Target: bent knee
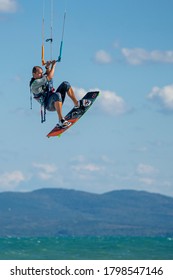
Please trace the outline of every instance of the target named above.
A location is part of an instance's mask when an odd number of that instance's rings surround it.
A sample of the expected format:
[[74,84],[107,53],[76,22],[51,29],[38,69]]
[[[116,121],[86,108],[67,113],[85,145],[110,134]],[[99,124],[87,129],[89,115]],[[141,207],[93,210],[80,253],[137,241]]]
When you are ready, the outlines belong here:
[[63,89],[65,92],[69,92],[68,91],[71,87],[70,83],[68,81],[64,81],[64,83],[63,81],[61,85]]

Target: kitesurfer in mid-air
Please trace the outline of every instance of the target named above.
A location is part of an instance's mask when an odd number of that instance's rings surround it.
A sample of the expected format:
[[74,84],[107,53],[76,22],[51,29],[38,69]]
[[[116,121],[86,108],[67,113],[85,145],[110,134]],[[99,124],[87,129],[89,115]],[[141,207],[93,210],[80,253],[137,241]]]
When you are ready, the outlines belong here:
[[66,93],[70,97],[74,104],[75,108],[84,107],[85,107],[89,106],[91,102],[88,100],[83,99],[79,101],[77,99],[71,86],[69,82],[65,81],[60,84],[56,91],[53,87],[53,78],[55,70],[56,62],[55,60],[51,61],[48,61],[45,65],[46,71],[44,74],[42,67],[38,66],[34,66],[32,70],[32,78],[30,82],[30,86],[31,92],[36,100],[43,106],[44,106],[45,110],[52,111],[56,111],[58,115],[59,121],[59,125],[64,128],[69,126],[71,123],[64,119],[62,112],[62,105],[65,99]]

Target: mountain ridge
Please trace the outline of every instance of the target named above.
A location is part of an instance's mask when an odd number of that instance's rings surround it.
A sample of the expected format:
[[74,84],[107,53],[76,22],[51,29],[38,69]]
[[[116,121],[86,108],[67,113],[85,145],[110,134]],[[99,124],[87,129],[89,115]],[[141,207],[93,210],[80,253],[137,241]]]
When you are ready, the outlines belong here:
[[0,193],[0,236],[27,236],[81,236],[96,235],[111,236],[115,235],[124,236],[169,236],[173,234],[173,198],[168,196],[143,191],[127,190],[116,190],[101,194],[97,194],[81,191],[62,189],[39,189],[29,192],[4,192]]

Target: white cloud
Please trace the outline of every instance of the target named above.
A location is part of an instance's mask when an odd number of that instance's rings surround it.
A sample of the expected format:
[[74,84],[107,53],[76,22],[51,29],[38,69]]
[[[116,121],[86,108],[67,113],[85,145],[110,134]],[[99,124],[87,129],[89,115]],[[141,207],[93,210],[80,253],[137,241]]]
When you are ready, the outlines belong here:
[[8,12],[6,13],[11,12],[9,13],[14,12],[17,10],[17,4],[15,0],[0,0],[0,12]]
[[87,92],[85,89],[81,88],[73,87],[73,89],[77,98],[78,99],[82,99],[83,97]]
[[95,57],[95,61],[98,63],[104,64],[108,64],[108,63],[112,62],[112,59],[109,53],[103,50],[100,50],[96,52]]
[[24,174],[20,171],[16,171],[18,170],[11,172],[6,172],[2,174],[0,174],[0,186],[4,187],[11,188],[15,187],[23,181],[25,180],[25,178]]
[[101,109],[107,113],[111,115],[118,115],[126,113],[128,110],[127,106],[125,102],[122,97],[119,96],[114,92],[106,90],[107,91],[102,90],[98,101]]
[[82,184],[85,184],[89,190],[92,189],[93,183],[96,180],[98,180],[98,173],[101,177],[102,172],[104,168],[99,164],[97,164],[91,161],[88,161],[85,157],[81,156],[83,157],[73,159],[72,163],[71,164],[71,168],[73,176],[72,176],[74,180],[75,177],[75,182],[77,179],[77,184],[82,181]]
[[145,177],[147,178],[141,178],[140,177],[139,182],[146,184],[144,185],[154,185],[155,184],[155,180],[153,178],[149,178]]
[[33,165],[37,170],[38,168],[38,176],[43,180],[47,180],[53,177],[54,173],[57,171],[57,167],[55,165],[51,164],[35,163],[33,163]]
[[169,63],[173,63],[173,52],[172,50],[164,51],[157,50],[149,51],[146,50],[141,48],[127,49],[129,48],[122,48],[121,51],[124,57],[126,58],[127,62],[133,65],[138,65],[148,61],[155,62]]
[[164,108],[165,109],[169,110],[173,110],[173,85],[168,85],[161,88],[157,87],[153,87],[151,91],[148,95],[148,98],[151,99],[152,99],[160,104],[160,106]]
[[77,172],[87,172],[91,173],[94,172],[98,172],[102,170],[103,168],[103,167],[90,161],[88,161],[88,159],[83,155],[80,155],[76,156],[76,157],[72,159],[71,164],[71,168]]
[[140,174],[145,174],[152,175],[158,172],[157,171],[153,166],[141,163],[137,166],[137,173]]
[[[100,94],[95,105],[96,107],[100,109],[106,113],[110,115],[120,115],[125,113],[129,111],[129,109],[123,98],[117,95],[116,92],[111,91],[107,90],[95,89],[91,89],[88,91],[100,91]],[[87,92],[85,89],[81,88],[73,87],[76,97],[79,99],[83,98],[83,97]]]
[[138,165],[136,169],[136,172],[138,176],[137,177],[138,182],[142,183],[145,186],[149,186],[150,188],[149,190],[151,191],[151,187],[153,188],[155,186],[156,182],[156,177],[158,173],[158,171],[154,166],[147,164],[142,163],[138,164]]
[[87,163],[89,164],[81,164],[71,167],[78,172],[81,171],[86,171],[93,172],[100,171],[101,169],[98,165],[91,163]]

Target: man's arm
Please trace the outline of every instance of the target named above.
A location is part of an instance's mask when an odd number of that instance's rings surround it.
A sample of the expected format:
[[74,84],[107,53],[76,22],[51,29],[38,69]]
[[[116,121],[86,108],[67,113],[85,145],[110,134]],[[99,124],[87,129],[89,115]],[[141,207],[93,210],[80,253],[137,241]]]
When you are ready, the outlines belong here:
[[[56,61],[54,60],[52,61],[48,61],[46,64],[46,70],[47,80],[49,81],[53,78],[55,70]],[[50,66],[51,64],[51,68]]]

